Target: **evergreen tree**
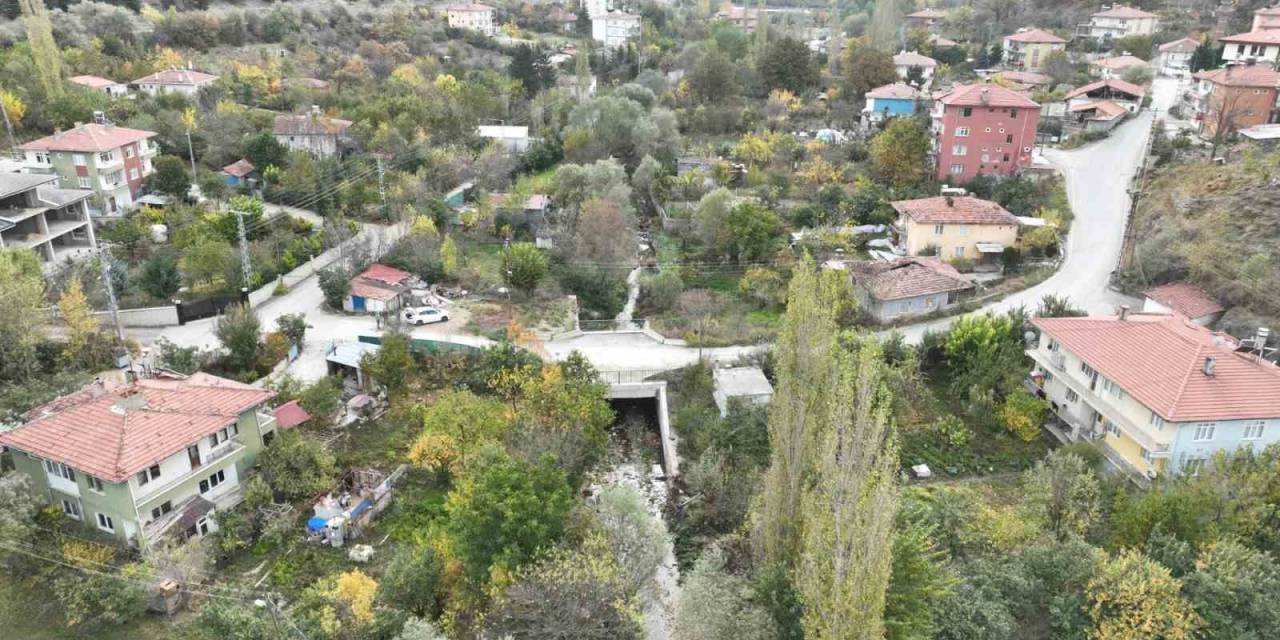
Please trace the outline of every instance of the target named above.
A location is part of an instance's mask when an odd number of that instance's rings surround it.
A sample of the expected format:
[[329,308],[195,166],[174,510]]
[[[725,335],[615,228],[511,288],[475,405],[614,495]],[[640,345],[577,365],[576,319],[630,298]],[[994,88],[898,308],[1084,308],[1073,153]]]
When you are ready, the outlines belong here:
[[51,22],[43,0],[19,0],[19,5],[26,30],[30,47],[40,83],[45,92],[46,97],[51,98],[61,96],[63,92],[61,69],[62,62],[61,53],[53,37]]

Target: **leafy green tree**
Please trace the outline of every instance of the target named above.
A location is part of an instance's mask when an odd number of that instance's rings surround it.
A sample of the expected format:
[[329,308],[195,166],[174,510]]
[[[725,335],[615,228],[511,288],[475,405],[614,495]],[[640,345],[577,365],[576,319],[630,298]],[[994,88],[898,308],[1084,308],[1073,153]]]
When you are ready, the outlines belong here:
[[952,390],[959,396],[971,400],[980,393],[991,391],[1003,393],[1017,386],[1016,380],[1021,375],[1023,355],[1022,348],[1024,317],[1020,309],[1001,315],[986,314],[962,317],[953,322],[947,335],[944,350],[947,364],[952,375]]
[[238,602],[228,593],[226,598],[209,598],[200,606],[195,615],[194,624],[190,625],[190,630],[200,640],[274,640],[277,636],[277,630],[271,618],[272,614],[264,609],[257,608],[250,603]]
[[1048,318],[1063,317],[1077,317],[1086,316],[1087,312],[1073,305],[1068,297],[1051,294],[1046,294],[1041,299],[1035,315],[1038,317]]
[[779,235],[778,231],[781,227],[781,221],[771,209],[754,202],[742,202],[733,207],[725,221],[732,239],[729,253],[737,260],[744,262],[767,259],[771,254]]
[[563,534],[573,499],[563,473],[547,460],[535,464],[511,458],[496,448],[482,453],[472,470],[449,494],[446,503],[447,522],[446,527],[457,555],[472,581],[486,583],[493,569],[513,571],[525,564],[539,552],[550,548]]
[[935,619],[939,626],[934,638],[941,640],[1005,640],[1016,635],[1017,621],[1005,602],[1005,597],[994,585],[966,580],[955,585],[950,596],[940,600]]
[[623,486],[607,487],[600,493],[595,504],[594,514],[606,541],[618,566],[618,576],[628,591],[635,593],[647,587],[663,558],[665,542],[665,529],[649,511],[644,498],[634,489]]
[[99,330],[98,321],[84,293],[79,278],[73,278],[59,298],[57,306],[61,318],[66,328],[67,339],[62,355],[66,361],[77,364],[89,364],[85,359],[87,349]]
[[1280,565],[1272,555],[1248,547],[1234,541],[1226,540],[1212,543],[1201,552],[1196,562],[1196,570],[1184,578],[1184,593],[1204,622],[1205,637],[1221,640],[1249,640],[1267,637],[1280,627]]
[[227,352],[227,366],[234,372],[246,372],[252,369],[257,357],[260,341],[260,322],[256,315],[247,304],[237,304],[228,307],[215,323],[215,334],[219,341]]
[[819,77],[817,65],[807,44],[790,36],[784,36],[769,43],[764,55],[759,61],[758,68],[765,90],[785,89],[799,96],[817,86]]
[[1090,636],[1099,640],[1125,640],[1139,637],[1166,640],[1190,640],[1197,637],[1204,621],[1182,595],[1182,583],[1170,575],[1167,569],[1136,551],[1126,550],[1102,563],[1097,574],[1087,587],[1091,617],[1095,625]]
[[305,340],[305,336],[308,326],[306,319],[305,313],[294,313],[280,315],[276,321],[278,331],[286,336],[292,344],[296,344],[301,348]]
[[308,439],[296,430],[283,430],[260,454],[257,461],[262,476],[278,496],[291,501],[313,496],[331,489],[336,478],[337,469],[334,456],[322,444]]
[[235,261],[231,246],[223,240],[206,236],[200,238],[196,243],[185,250],[180,261],[180,267],[189,285],[193,288],[201,284],[211,287],[221,279],[226,279]]
[[872,139],[870,153],[873,173],[879,178],[898,188],[908,188],[918,185],[928,179],[929,175],[928,155],[931,148],[931,141],[928,133],[918,120],[911,118],[893,118],[887,127]]
[[298,398],[299,404],[318,424],[325,425],[332,423],[343,409],[342,396],[342,380],[336,376],[329,376],[316,381],[301,391]]
[[160,251],[143,263],[139,281],[139,285],[143,290],[154,298],[167,300],[173,297],[178,291],[182,284],[181,275],[178,268],[178,262],[173,253],[166,251]]
[[508,66],[508,74],[512,79],[520,82],[524,91],[527,96],[534,96],[544,89],[553,85],[555,80],[555,68],[549,63],[547,53],[542,47],[537,48],[524,44],[515,47],[511,52],[511,60]]
[[546,256],[535,246],[531,243],[514,243],[503,253],[504,280],[507,284],[518,289],[527,295],[532,294],[542,279],[547,275],[549,268]]
[[673,640],[773,640],[778,637],[768,613],[758,602],[754,601],[750,584],[746,579],[727,571],[723,552],[714,545],[705,549],[685,579],[676,608],[672,633]]
[[954,581],[943,567],[945,556],[935,545],[930,528],[919,523],[904,523],[894,534],[892,552],[892,572],[886,595],[885,614],[886,639],[891,640],[924,640],[932,638],[937,626],[936,621],[938,602],[950,596]]
[[1210,504],[1218,526],[1230,535],[1234,536],[1256,548],[1275,555],[1280,554],[1280,444],[1273,444],[1260,451],[1249,447],[1243,447],[1229,454],[1223,453],[1216,454],[1211,463],[1191,483],[1190,489]]
[[380,347],[376,352],[365,354],[361,361],[360,367],[371,379],[386,388],[390,395],[398,395],[406,389],[415,365],[409,336],[400,332],[389,332],[383,335]]
[[1035,515],[1059,541],[1070,535],[1084,536],[1101,515],[1101,488],[1097,477],[1084,459],[1068,451],[1056,450],[1024,474],[1023,483],[1025,502]]
[[1142,493],[1127,493],[1117,496],[1114,500],[1110,516],[1111,544],[1120,547],[1138,547],[1147,543],[1157,528],[1179,540],[1195,545],[1208,540],[1211,534],[1208,524],[1219,506],[1206,488],[1192,483],[1170,483]]
[[442,574],[443,564],[432,547],[406,547],[396,549],[378,586],[378,600],[417,617],[434,617],[438,612],[437,594]]
[[267,167],[275,167],[283,169],[287,166],[288,152],[286,147],[276,140],[275,136],[269,132],[264,132],[248,139],[245,144],[244,155],[255,167],[265,171]]
[[1032,395],[1023,389],[1016,389],[1007,395],[1003,404],[998,411],[997,417],[1005,428],[1025,442],[1031,442],[1039,437],[1048,409],[1044,401]]
[[318,284],[324,297],[325,303],[329,308],[337,310],[342,309],[345,298],[350,294],[351,288],[350,281],[351,275],[347,270],[337,267],[318,270]]
[[465,471],[480,450],[499,443],[506,437],[512,422],[504,404],[494,398],[479,396],[467,390],[445,392],[429,405],[420,409],[423,430],[410,449],[409,458],[413,463],[432,471],[457,474]]
[[1212,43],[1210,38],[1204,37],[1193,53],[1189,63],[1190,71],[1194,73],[1203,70],[1216,68],[1221,57],[1221,48],[1215,47]]
[[508,440],[509,448],[532,463],[551,458],[565,472],[570,485],[576,487],[589,469],[604,456],[607,442],[607,429],[614,420],[614,414],[608,403],[607,387],[596,379],[585,380],[569,377],[560,366],[548,365],[538,368],[532,367],[510,372],[501,378],[496,385],[499,391],[511,404],[516,423]]
[[44,305],[45,284],[40,260],[31,249],[0,249],[0,300],[5,301],[0,306],[0,380],[11,381],[26,379],[34,371],[36,363],[36,346],[42,338],[44,313],[40,310]]
[[847,98],[856,103],[862,100],[866,93],[873,89],[898,80],[897,72],[891,55],[886,51],[861,43],[849,45],[844,54],[844,89]]
[[42,503],[34,492],[34,487],[30,477],[23,473],[9,472],[0,477],[0,540],[22,543],[30,539],[36,530],[35,516],[39,512]]
[[695,97],[701,102],[708,103],[723,101],[737,93],[735,66],[728,56],[717,48],[711,48],[700,57],[689,74],[688,80],[690,89]]
[[53,36],[51,21],[43,0],[19,0],[18,5],[25,29],[38,79],[45,95],[51,97],[61,96],[64,91],[62,80],[62,55]]
[[154,172],[148,178],[148,185],[152,189],[179,199],[185,198],[191,186],[191,180],[186,163],[176,156],[164,155],[156,159],[154,163]]

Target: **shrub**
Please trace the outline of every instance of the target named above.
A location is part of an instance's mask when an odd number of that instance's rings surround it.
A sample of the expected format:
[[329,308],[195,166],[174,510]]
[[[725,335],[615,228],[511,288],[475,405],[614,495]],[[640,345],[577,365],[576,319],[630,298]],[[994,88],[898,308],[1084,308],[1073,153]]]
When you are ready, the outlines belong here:
[[762,309],[775,308],[785,303],[786,283],[781,275],[775,270],[763,267],[754,267],[746,271],[738,284],[738,294],[746,301]]
[[940,417],[934,424],[934,428],[943,439],[951,446],[955,448],[963,448],[971,441],[973,434],[966,424],[959,417],[952,415]]
[[1044,402],[1032,396],[1024,390],[1019,389],[1008,395],[998,412],[998,416],[1001,423],[1005,428],[1026,442],[1032,442],[1038,437],[1045,418],[1046,406]]
[[650,308],[660,312],[668,311],[674,307],[682,292],[684,285],[677,271],[673,269],[665,269],[655,274],[646,274],[641,280],[641,298],[646,308]]

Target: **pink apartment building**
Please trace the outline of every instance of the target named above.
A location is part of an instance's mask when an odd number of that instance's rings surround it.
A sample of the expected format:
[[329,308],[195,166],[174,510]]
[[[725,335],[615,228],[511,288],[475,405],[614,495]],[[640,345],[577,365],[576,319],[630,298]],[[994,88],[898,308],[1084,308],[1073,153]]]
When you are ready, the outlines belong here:
[[932,115],[935,144],[936,174],[938,179],[953,184],[965,183],[979,175],[995,175],[1010,176],[1031,165],[1040,110],[1040,105],[1021,93],[993,84],[957,85],[935,97],[935,107]]

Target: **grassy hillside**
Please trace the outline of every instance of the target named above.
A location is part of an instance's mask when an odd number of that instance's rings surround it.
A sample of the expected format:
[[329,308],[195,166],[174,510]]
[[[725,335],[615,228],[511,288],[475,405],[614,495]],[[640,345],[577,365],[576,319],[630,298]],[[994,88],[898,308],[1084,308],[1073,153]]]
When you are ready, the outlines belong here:
[[1141,192],[1133,221],[1136,241],[1133,258],[1122,270],[1122,284],[1132,292],[1173,281],[1186,280],[1198,284],[1230,309],[1220,327],[1237,335],[1249,335],[1257,325],[1280,326],[1280,158],[1280,153],[1264,154],[1246,153],[1237,161],[1220,167],[1208,162],[1177,163],[1163,167],[1153,174]]

